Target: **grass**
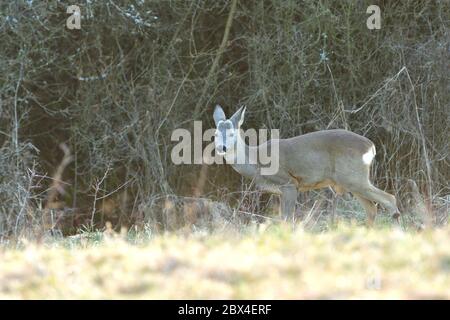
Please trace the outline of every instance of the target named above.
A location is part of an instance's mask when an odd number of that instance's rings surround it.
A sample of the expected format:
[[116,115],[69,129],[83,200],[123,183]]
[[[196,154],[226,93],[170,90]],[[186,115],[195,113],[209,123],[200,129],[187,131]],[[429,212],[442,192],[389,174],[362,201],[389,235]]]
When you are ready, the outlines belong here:
[[406,232],[390,227],[368,229],[364,227],[348,224],[338,225],[335,229],[320,233],[306,232],[300,226],[294,229],[286,226],[261,224],[250,227],[244,232],[176,234],[153,235],[150,231],[130,233],[128,237],[106,233],[86,233],[76,237],[47,241],[39,245],[25,242],[19,250],[4,245],[0,250],[0,298],[39,299],[92,299],[96,298],[107,299],[160,299],[235,298],[300,299],[381,298],[394,299],[435,298],[450,299],[450,227],[419,232],[410,231]]

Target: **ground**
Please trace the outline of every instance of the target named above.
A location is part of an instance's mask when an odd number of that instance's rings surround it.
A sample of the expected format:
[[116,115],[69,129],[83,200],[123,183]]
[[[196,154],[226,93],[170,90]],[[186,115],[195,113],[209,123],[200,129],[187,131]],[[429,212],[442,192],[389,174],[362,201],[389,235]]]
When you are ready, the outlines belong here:
[[152,236],[151,232],[137,233],[132,237],[102,233],[88,234],[36,244],[23,242],[18,249],[11,245],[2,246],[0,250],[0,298],[89,299],[93,298],[124,299],[209,299],[214,298],[233,299],[299,299],[384,298],[391,299],[404,298],[411,299],[431,298],[450,299],[450,228],[406,232],[394,227],[368,229],[364,227],[346,224],[325,232],[307,232],[300,226],[294,228],[286,226],[262,224],[248,227],[246,231],[209,234],[199,231],[189,234],[172,233]]

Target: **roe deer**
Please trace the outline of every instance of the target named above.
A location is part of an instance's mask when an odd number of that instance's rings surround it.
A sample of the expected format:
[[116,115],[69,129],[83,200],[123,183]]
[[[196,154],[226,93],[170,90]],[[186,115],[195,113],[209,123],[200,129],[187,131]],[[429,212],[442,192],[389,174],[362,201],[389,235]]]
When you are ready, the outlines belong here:
[[[281,213],[285,220],[294,219],[295,205],[298,192],[330,187],[340,196],[345,192],[351,192],[367,212],[368,224],[372,226],[377,210],[375,203],[379,203],[388,210],[394,219],[398,221],[399,213],[394,196],[373,186],[369,178],[370,167],[375,154],[375,147],[372,141],[355,133],[341,129],[318,131],[286,139],[272,139],[258,146],[247,146],[241,133],[240,127],[244,121],[245,107],[241,107],[231,118],[227,119],[221,107],[216,105],[213,116],[216,125],[215,140],[216,153],[224,157],[239,174],[252,179],[260,189],[281,195]],[[279,154],[278,159],[279,167],[277,173],[270,175],[262,175],[260,171],[261,165],[257,163],[250,163],[247,158],[250,153],[263,147],[267,147],[278,143]],[[240,156],[247,160],[243,163],[235,160]]]

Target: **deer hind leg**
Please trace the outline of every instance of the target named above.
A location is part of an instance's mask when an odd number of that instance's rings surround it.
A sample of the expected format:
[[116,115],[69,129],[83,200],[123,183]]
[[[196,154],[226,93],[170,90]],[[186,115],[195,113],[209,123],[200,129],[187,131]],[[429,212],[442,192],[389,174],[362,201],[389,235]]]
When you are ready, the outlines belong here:
[[358,191],[359,195],[367,199],[381,204],[384,208],[388,210],[392,217],[398,221],[399,215],[399,211],[396,202],[396,198],[392,195],[377,188],[372,185],[369,185],[364,188]]
[[292,185],[287,185],[289,186],[284,186],[280,188],[282,193],[281,194],[281,206],[280,206],[282,218],[286,221],[294,221],[295,206],[298,192],[297,191],[296,187]]
[[397,207],[396,198],[392,195],[377,188],[373,186],[369,180],[369,166],[364,165],[359,167],[356,166],[353,174],[340,176],[338,177],[337,182],[342,185],[345,186],[348,191],[352,192],[352,194],[357,195],[369,201],[377,203],[383,206],[392,216],[398,223],[399,221],[400,212]]
[[357,194],[353,194],[354,196],[360,203],[363,207],[367,215],[367,224],[368,226],[372,226],[374,222],[377,213],[377,209],[375,204],[371,201]]

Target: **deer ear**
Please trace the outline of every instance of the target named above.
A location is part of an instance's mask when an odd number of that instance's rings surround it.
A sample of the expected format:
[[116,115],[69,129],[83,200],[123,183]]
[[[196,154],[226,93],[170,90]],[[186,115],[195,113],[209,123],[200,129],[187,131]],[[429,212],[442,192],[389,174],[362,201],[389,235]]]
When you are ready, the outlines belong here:
[[245,114],[246,108],[245,106],[242,106],[230,119],[232,122],[235,128],[239,128],[242,124],[243,123]]
[[226,117],[222,108],[220,105],[216,105],[213,115],[214,120],[217,127],[219,121],[223,121],[226,120]]

